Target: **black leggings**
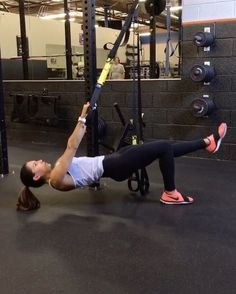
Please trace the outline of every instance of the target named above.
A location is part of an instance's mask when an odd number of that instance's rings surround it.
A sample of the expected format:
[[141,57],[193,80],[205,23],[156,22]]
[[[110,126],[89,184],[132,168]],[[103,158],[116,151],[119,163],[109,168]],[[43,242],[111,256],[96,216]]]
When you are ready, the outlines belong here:
[[133,145],[127,146],[109,155],[106,155],[103,162],[104,172],[102,177],[108,177],[113,179],[117,181],[123,181],[129,178],[134,172],[147,166],[151,164],[154,160],[159,159],[159,166],[163,177],[164,185],[165,190],[170,191],[175,190],[175,166],[174,157],[178,157],[195,151],[206,147],[206,144],[203,139],[199,140],[170,144],[169,142],[163,141],[154,141],[149,143],[145,143],[140,145]]

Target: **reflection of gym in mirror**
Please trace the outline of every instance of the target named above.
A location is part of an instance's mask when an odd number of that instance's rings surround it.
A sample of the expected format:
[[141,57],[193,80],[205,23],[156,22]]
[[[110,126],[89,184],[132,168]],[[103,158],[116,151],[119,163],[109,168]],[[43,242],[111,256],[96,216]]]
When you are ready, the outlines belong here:
[[[0,26],[1,38],[1,55],[3,66],[3,78],[7,80],[22,80],[27,79],[32,80],[69,79],[84,80],[84,65],[86,61],[86,55],[84,50],[83,11],[82,1],[75,4],[70,4],[68,11],[64,12],[63,1],[59,1],[55,9],[52,1],[43,6],[41,2],[34,5],[34,10],[31,2],[24,2],[23,7],[11,6],[10,0],[5,12],[0,15],[1,24],[11,23],[11,31],[2,30],[4,26]],[[180,44],[181,38],[181,0],[139,0],[135,13],[116,54],[125,70],[123,79],[135,79],[139,73],[141,79],[174,78],[180,78],[181,52]],[[97,75],[101,73],[110,51],[124,25],[126,19],[129,13],[129,5],[123,1],[116,1],[110,0],[107,6],[96,0],[95,17],[95,28],[89,28],[95,31]],[[108,75],[108,79],[112,76]]]

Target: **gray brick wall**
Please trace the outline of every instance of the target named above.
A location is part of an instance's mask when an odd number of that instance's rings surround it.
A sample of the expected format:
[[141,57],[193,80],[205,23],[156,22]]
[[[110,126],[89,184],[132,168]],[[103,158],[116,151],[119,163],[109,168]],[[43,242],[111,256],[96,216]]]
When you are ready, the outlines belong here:
[[[142,81],[142,102],[146,127],[143,132],[146,139],[166,139],[184,141],[206,136],[212,132],[221,121],[227,121],[229,129],[223,145],[219,152],[213,156],[203,151],[199,151],[191,156],[211,157],[217,159],[236,160],[236,66],[236,23],[231,22],[206,24],[215,33],[216,41],[210,52],[204,52],[202,48],[197,48],[192,41],[196,32],[203,30],[204,24],[183,26],[183,77],[179,80],[168,80]],[[4,81],[8,135],[10,140],[16,137],[34,139],[36,130],[39,140],[58,140],[58,137],[65,139],[73,128],[84,100],[84,83],[80,81]],[[16,93],[37,94],[41,93],[43,88],[47,88],[49,95],[60,95],[60,101],[58,107],[58,113],[60,121],[58,127],[47,127],[14,123],[10,121],[10,117],[13,105],[11,95]],[[113,102],[118,102],[126,118],[132,115],[132,81],[117,82],[107,81],[103,87],[99,103],[99,115],[105,119],[108,125],[107,142],[111,145],[116,133],[120,133],[121,127],[118,117],[113,107]],[[192,66],[197,63],[201,64],[206,60],[215,66],[217,76],[208,86],[201,83],[194,83],[189,77],[189,73]],[[202,97],[203,94],[208,94],[213,97],[218,108],[209,118],[197,118],[192,115],[191,103],[195,98]]]

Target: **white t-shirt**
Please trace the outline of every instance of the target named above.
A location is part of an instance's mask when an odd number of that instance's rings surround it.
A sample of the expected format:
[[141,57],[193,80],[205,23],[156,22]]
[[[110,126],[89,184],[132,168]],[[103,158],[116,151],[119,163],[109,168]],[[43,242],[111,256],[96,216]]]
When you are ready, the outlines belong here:
[[102,162],[105,156],[88,157],[84,156],[85,157],[73,157],[71,165],[69,167],[68,172],[71,176],[74,182],[76,188],[79,188],[84,186],[88,186],[98,181],[99,179],[102,175],[104,171]]
[[124,76],[125,70],[123,65],[119,63],[120,64],[112,64],[109,75],[109,79],[124,79]]

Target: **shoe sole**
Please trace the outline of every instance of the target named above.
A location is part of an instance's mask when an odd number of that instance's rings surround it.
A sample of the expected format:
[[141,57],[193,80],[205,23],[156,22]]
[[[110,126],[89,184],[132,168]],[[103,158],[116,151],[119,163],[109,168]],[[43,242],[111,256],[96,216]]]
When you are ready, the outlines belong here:
[[227,131],[227,124],[225,124],[224,133],[223,134],[218,141],[215,149],[213,152],[213,153],[217,152],[221,144],[222,140],[225,136]]
[[195,201],[189,202],[182,201],[180,202],[176,202],[178,201],[173,202],[169,201],[170,202],[166,201],[165,201],[161,199],[160,199],[160,202],[164,204],[171,205],[184,205],[191,204]]

